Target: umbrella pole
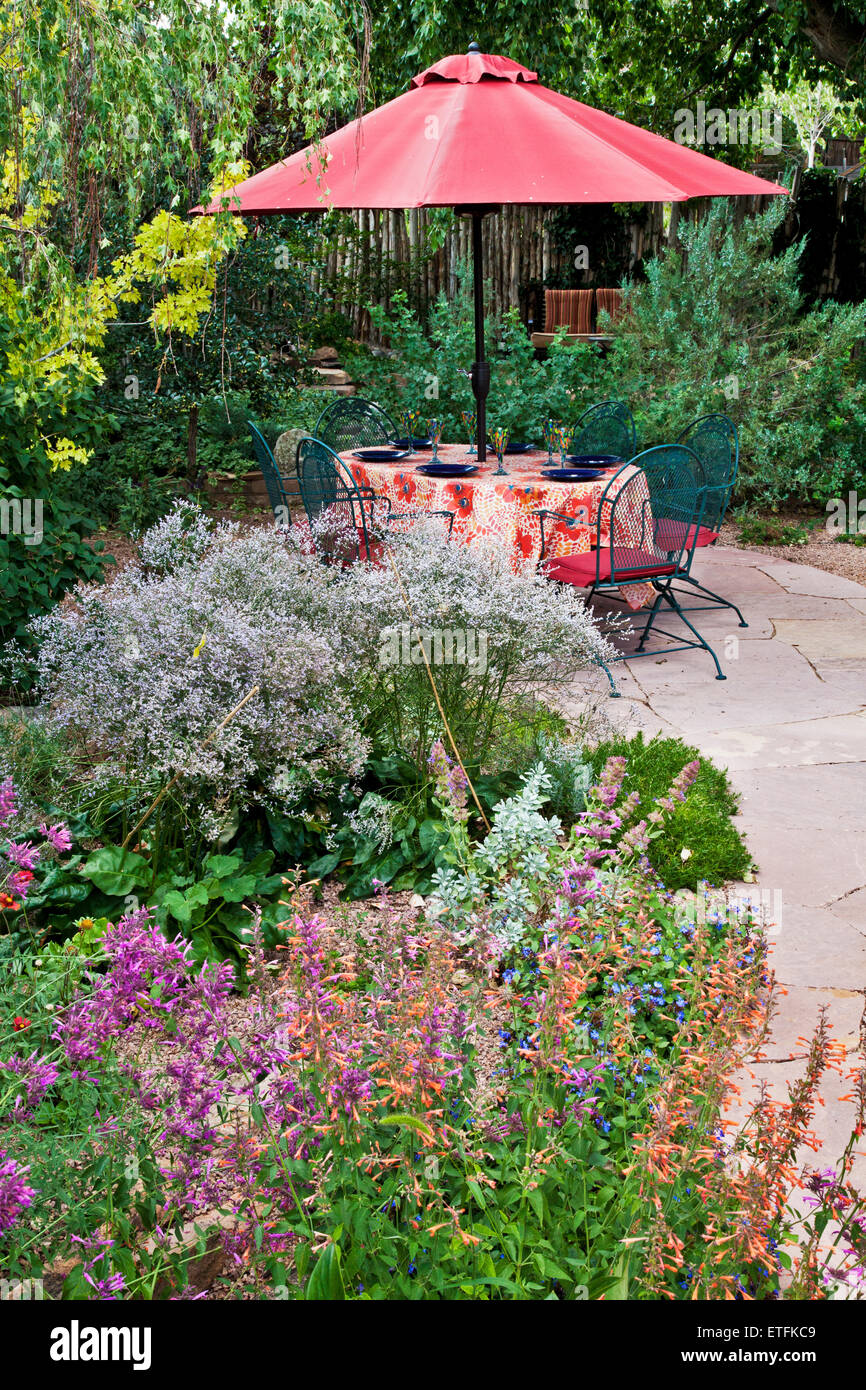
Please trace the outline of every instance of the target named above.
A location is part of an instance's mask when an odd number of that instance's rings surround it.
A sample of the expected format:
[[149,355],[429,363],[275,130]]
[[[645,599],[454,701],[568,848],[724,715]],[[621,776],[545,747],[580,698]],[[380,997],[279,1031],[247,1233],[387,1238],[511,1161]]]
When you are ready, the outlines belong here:
[[487,427],[486,422],[486,405],[490,381],[490,367],[485,359],[482,251],[482,226],[483,212],[473,210],[472,215],[473,276],[474,298],[475,358],[471,374],[472,387],[476,402],[477,428],[477,456],[480,464],[486,460]]

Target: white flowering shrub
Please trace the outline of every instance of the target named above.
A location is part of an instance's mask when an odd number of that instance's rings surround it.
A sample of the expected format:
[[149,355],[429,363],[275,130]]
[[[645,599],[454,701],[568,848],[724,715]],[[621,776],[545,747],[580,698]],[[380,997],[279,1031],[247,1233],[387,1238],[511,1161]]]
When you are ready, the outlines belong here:
[[[436,520],[389,533],[380,564],[323,564],[307,541],[272,528],[241,532],[235,524],[213,525],[196,506],[184,501],[141,539],[141,558],[106,587],[77,589],[74,601],[37,620],[39,684],[54,723],[77,730],[96,755],[98,777],[150,788],[180,774],[182,799],[212,839],[227,835],[244,809],[258,803],[274,813],[296,814],[310,793],[327,794],[358,775],[372,750],[411,756],[424,778],[427,750],[444,732],[440,703],[465,761],[478,767],[490,745],[503,707],[525,699],[528,711],[537,697],[608,651],[578,595],[541,579],[530,564],[514,570],[503,547],[456,545]],[[417,630],[456,637],[458,658],[440,662],[430,647],[435,693],[419,655],[417,637],[394,648],[394,632]],[[382,852],[395,834],[387,802],[367,800],[358,810],[356,828]],[[258,690],[213,738],[216,729],[255,686]]]
[[[309,791],[326,789],[360,771],[368,752],[351,663],[329,621],[329,573],[271,529],[237,534],[235,528],[178,527],[175,513],[146,536],[142,548],[147,564],[129,566],[109,587],[77,590],[75,603],[38,620],[40,685],[55,722],[78,729],[102,756],[101,774],[149,782],[182,773],[186,797],[197,803],[214,835],[228,814],[258,802],[275,811],[292,812]],[[257,692],[209,744],[207,738],[254,686]]]
[[186,499],[177,499],[165,517],[145,532],[141,539],[139,550],[141,568],[149,575],[164,575],[185,563],[195,563],[201,559],[217,538],[226,540],[235,537],[239,531],[238,523],[224,522],[216,524],[195,504]]
[[613,655],[576,590],[554,585],[538,575],[531,561],[514,568],[508,550],[499,542],[460,544],[449,539],[441,522],[431,519],[403,531],[390,527],[382,564],[354,565],[339,573],[329,595],[335,628],[340,628],[346,650],[351,650],[376,721],[374,738],[385,746],[406,750],[421,768],[433,741],[442,735],[442,718],[421,651],[423,642],[440,701],[463,758],[472,765],[481,765],[491,745],[502,706],[522,703],[527,715],[538,696],[550,695],[579,672]]

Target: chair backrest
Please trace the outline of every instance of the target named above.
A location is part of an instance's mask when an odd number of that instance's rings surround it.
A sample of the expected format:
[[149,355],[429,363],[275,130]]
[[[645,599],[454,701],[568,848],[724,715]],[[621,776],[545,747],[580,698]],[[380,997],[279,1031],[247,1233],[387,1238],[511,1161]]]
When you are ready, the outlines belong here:
[[565,327],[570,334],[590,334],[592,330],[592,310],[594,293],[592,289],[575,290],[545,289],[545,311],[544,332],[553,333],[558,327]]
[[677,442],[685,444],[696,454],[701,464],[703,482],[708,490],[703,525],[715,532],[719,529],[731,499],[738,471],[739,449],[738,433],[734,422],[724,414],[712,413],[694,420],[680,435]]
[[318,420],[314,431],[315,437],[328,445],[337,453],[350,449],[386,444],[397,436],[397,428],[388,414],[376,404],[357,397],[346,397],[337,399],[323,411]]
[[300,440],[298,448],[298,479],[302,502],[309,522],[316,552],[323,561],[344,563],[362,557],[371,558],[371,544],[362,496],[355,481],[332,448],[326,442],[313,438]]
[[270,503],[276,515],[279,508],[286,523],[289,518],[289,501],[285,485],[286,481],[281,474],[271,449],[261,432],[252,421],[248,420],[247,424],[251,434],[254,451],[264,479]]
[[672,566],[688,574],[706,499],[706,490],[698,481],[695,469],[698,462],[687,445],[659,445],[630,459],[628,474],[623,478],[625,469],[621,469],[607,485],[599,503],[597,522],[597,544],[599,556],[606,549],[610,557],[612,583],[627,582],[638,573],[644,576],[655,567],[661,572]]
[[[596,304],[597,312],[605,311],[610,317],[612,327],[623,317],[624,312],[623,299],[623,291],[619,288],[608,288],[598,287],[596,291]],[[598,327],[602,331],[600,321]]]
[[636,453],[636,426],[630,410],[624,402],[606,401],[590,407],[581,414],[574,428],[573,453],[584,455],[613,455],[627,461]]

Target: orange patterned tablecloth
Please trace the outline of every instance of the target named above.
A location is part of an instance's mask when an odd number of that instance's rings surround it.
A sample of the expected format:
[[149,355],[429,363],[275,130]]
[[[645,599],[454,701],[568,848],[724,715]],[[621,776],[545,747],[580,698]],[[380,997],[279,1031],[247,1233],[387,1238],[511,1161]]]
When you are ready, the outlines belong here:
[[[595,543],[599,502],[618,465],[595,480],[580,482],[557,482],[541,475],[548,462],[546,450],[504,456],[507,477],[493,476],[498,463],[494,455],[474,474],[458,479],[431,478],[414,470],[432,457],[428,448],[395,464],[362,462],[349,450],[339,455],[358,484],[390,499],[393,510],[451,510],[455,515],[452,535],[466,544],[481,538],[494,538],[509,548],[515,557],[539,561],[541,548],[541,530],[534,512],[542,508],[563,513],[577,524],[545,520],[546,554],[552,557],[588,552]],[[640,544],[642,497],[635,491],[635,506],[628,512],[617,511],[617,529],[622,531],[622,540]],[[472,463],[477,461],[466,453],[466,444],[440,444],[438,453],[443,463]],[[622,586],[621,592],[632,609],[641,608],[653,593],[651,584]],[[609,540],[610,499],[636,470],[626,468],[604,502],[601,532],[603,544]]]

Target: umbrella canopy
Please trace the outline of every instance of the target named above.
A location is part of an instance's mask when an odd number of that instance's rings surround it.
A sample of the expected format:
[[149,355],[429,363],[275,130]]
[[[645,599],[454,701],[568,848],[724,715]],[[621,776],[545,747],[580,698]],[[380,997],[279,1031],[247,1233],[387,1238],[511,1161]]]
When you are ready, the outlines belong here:
[[489,366],[484,359],[481,230],[483,216],[504,204],[560,205],[650,201],[674,202],[698,196],[780,194],[787,190],[564,96],[540,84],[536,73],[502,56],[481,54],[473,44],[467,54],[448,56],[413,78],[409,91],[338,130],[335,134],[238,184],[206,209],[210,214],[224,208],[243,214],[267,214],[328,209],[384,209],[450,206],[473,219],[476,361],[471,372],[477,405],[479,459],[484,460]]

